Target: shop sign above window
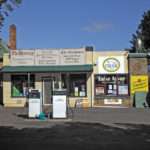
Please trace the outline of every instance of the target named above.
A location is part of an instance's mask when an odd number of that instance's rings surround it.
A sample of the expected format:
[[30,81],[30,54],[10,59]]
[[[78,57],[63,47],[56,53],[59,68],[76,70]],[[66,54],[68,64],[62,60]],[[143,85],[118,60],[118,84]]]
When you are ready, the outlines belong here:
[[111,72],[116,72],[120,67],[120,62],[115,58],[107,58],[103,63],[103,67],[106,71]]
[[97,59],[98,74],[107,74],[122,73],[128,73],[128,68],[127,57],[125,56],[99,56],[98,61]]
[[84,65],[86,61],[85,60],[85,48],[80,48],[78,49],[44,49],[24,50],[20,50],[10,51],[10,55],[11,63],[12,66],[22,66],[39,65],[44,65],[42,66],[49,65]]

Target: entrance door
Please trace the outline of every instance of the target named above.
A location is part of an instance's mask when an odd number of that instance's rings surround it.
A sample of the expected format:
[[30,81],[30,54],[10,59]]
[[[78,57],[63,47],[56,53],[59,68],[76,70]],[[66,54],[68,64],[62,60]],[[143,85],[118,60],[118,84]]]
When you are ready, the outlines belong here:
[[43,105],[51,105],[52,103],[52,80],[50,79],[43,79]]

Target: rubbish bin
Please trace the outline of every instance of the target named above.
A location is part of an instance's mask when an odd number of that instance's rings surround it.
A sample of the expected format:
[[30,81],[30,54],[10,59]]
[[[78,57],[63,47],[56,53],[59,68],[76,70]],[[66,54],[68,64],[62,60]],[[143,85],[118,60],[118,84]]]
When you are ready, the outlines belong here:
[[144,108],[148,106],[146,99],[147,93],[148,92],[135,92],[134,99],[135,103],[135,107],[138,108]]

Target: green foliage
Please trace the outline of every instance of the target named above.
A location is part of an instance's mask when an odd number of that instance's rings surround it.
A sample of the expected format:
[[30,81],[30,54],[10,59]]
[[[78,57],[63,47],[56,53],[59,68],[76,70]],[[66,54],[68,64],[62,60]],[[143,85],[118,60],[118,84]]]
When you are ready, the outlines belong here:
[[[150,10],[146,11],[148,12],[144,12],[144,13],[141,20],[137,30],[135,34],[132,35],[132,40],[130,41],[132,45],[131,52],[141,52],[145,53],[146,52],[150,52]],[[139,49],[138,50],[137,39],[140,38],[142,42],[142,47]]]
[[0,32],[1,30],[2,29],[5,18],[9,15],[9,13],[13,11],[14,9],[15,8],[19,6],[22,2],[22,0],[0,0]]

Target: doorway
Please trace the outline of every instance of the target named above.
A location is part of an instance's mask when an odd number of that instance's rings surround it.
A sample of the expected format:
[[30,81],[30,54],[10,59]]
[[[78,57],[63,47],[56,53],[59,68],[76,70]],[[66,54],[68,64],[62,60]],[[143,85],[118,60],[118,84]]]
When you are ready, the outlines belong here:
[[43,83],[42,81],[43,87],[43,105],[51,105],[52,103],[52,79],[50,78],[46,78],[44,79],[43,77]]

